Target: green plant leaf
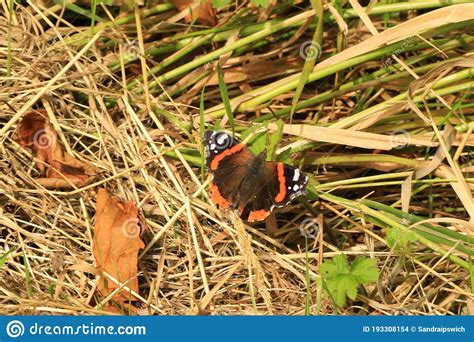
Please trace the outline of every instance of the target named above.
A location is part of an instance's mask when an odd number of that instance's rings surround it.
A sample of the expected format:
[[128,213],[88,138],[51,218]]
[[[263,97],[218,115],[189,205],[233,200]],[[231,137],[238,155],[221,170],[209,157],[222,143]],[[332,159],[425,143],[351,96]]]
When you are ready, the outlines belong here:
[[366,284],[371,283],[377,281],[379,275],[379,271],[376,265],[376,259],[366,258],[362,256],[358,256],[354,261],[351,266],[352,270],[351,272],[354,276],[359,284]]
[[359,286],[374,282],[378,279],[379,271],[376,265],[376,260],[360,256],[357,257],[352,264],[349,264],[347,257],[343,253],[334,257],[332,260],[328,260],[323,263],[320,268],[321,275],[326,283],[326,290],[331,296],[337,306],[345,306],[346,296],[353,300],[356,298]]
[[[283,121],[279,120],[276,122],[278,129],[277,127],[277,131],[271,134],[267,131],[256,134],[248,143],[249,149],[256,155],[257,155],[267,149],[267,160],[275,160],[275,152],[282,138],[283,134]],[[267,128],[268,122],[265,122],[261,125],[257,126],[253,126],[244,132],[241,136],[242,140],[252,133],[256,130],[266,126]]]
[[[261,132],[256,134],[248,141],[247,146],[253,154],[257,155],[261,152],[266,148],[267,148],[267,136],[265,132]],[[249,135],[253,134],[254,132],[262,127],[266,127],[267,123],[262,124],[264,125],[258,125],[252,126],[246,130],[241,134],[241,139],[242,141],[246,139]]]
[[275,152],[282,138],[283,134],[283,128],[284,122],[281,120],[277,120],[276,123],[277,127],[277,131],[269,135],[268,155],[268,160],[274,160],[275,158]]

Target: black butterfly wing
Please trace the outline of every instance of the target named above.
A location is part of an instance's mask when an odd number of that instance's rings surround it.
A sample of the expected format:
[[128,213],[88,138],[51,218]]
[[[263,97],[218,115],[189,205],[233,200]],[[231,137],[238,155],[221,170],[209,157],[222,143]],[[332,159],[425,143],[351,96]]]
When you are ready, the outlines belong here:
[[282,207],[287,205],[296,197],[306,193],[306,189],[308,182],[307,176],[297,168],[280,162],[266,162],[264,168],[254,189],[254,195],[245,203],[241,203],[242,218],[251,222],[264,220],[271,212],[274,207]]
[[211,199],[221,208],[237,207],[240,198],[240,185],[255,157],[248,149],[235,138],[227,133],[214,131],[205,131],[206,163],[208,169],[213,175],[213,180],[210,185]]
[[295,198],[301,195],[306,193],[306,189],[308,184],[308,178],[302,171],[297,168],[290,165],[279,162],[277,163],[272,162],[268,163],[270,167],[274,167],[277,169],[279,189],[279,193],[275,198],[275,205],[278,207],[282,207],[287,205]]

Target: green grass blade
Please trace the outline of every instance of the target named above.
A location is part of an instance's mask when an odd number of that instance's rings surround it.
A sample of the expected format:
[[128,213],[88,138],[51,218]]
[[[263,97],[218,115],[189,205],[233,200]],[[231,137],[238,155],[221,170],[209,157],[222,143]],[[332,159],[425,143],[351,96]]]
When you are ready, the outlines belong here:
[[11,249],[5,253],[0,257],[0,270],[3,267],[6,261],[8,256],[15,251],[16,251],[16,247],[15,249]]
[[290,122],[291,124],[294,112],[299,99],[316,62],[321,53],[321,48],[323,33],[323,7],[322,0],[311,0],[311,3],[316,13],[317,21],[317,25],[309,46],[307,46],[304,42],[299,51],[301,57],[305,58],[305,61],[301,75],[292,100],[292,107],[290,115]]
[[95,25],[96,16],[96,12],[97,2],[100,0],[92,0],[92,9],[91,7],[92,12],[91,25],[91,30],[93,30]]
[[26,254],[24,252],[23,257],[23,261],[25,269],[25,280],[27,293],[29,298],[33,298],[33,294],[31,282],[31,275],[29,267],[27,260]]
[[235,134],[235,126],[233,113],[231,107],[230,101],[229,99],[227,87],[225,83],[222,69],[219,63],[218,65],[217,71],[218,73],[218,77],[219,87],[221,95],[224,105],[226,113],[227,114],[232,131],[233,134]]
[[[72,3],[68,1],[57,1],[58,3],[62,5],[67,9],[82,16],[89,18],[94,23],[95,21],[103,23],[107,21],[100,16],[96,16],[95,13],[96,8],[97,4],[101,2],[106,2],[104,1],[93,0],[91,4],[91,11],[88,10],[83,8],[76,4]],[[91,25],[92,29],[95,26]]]
[[274,160],[275,158],[276,151],[280,143],[283,136],[283,130],[284,122],[281,120],[277,120],[276,123],[277,127],[277,131],[271,134],[269,140],[270,138],[268,150],[268,154],[269,160]]

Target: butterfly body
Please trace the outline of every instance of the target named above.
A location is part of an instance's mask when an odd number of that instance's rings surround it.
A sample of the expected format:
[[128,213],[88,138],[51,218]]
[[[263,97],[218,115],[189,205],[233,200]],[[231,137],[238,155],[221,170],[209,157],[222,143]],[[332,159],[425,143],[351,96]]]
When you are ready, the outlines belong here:
[[251,222],[264,220],[271,212],[274,207],[282,207],[288,204],[294,198],[305,193],[308,179],[304,173],[295,167],[280,162],[266,161],[266,151],[256,156],[245,146],[234,137],[224,132],[214,131],[206,131],[204,136],[206,149],[206,164],[213,177],[210,187],[212,200],[221,208],[225,209],[229,208],[239,210],[242,218]]

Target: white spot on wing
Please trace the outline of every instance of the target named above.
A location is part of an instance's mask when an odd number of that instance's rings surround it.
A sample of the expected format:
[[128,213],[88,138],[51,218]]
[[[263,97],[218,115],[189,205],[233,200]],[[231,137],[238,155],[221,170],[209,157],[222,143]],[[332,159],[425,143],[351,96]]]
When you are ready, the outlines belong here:
[[299,187],[296,183],[293,187],[294,192],[295,191],[298,191],[299,189]]
[[291,180],[296,181],[299,179],[300,173],[299,169],[295,169],[294,172],[293,179]]
[[216,149],[216,144],[212,143],[210,146],[211,151],[212,150]]

